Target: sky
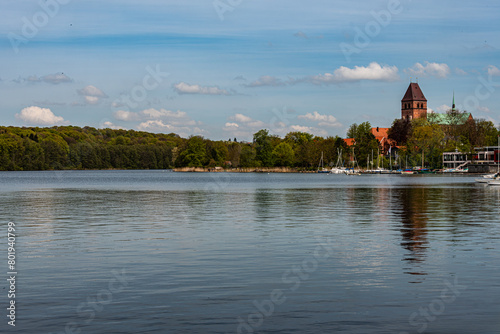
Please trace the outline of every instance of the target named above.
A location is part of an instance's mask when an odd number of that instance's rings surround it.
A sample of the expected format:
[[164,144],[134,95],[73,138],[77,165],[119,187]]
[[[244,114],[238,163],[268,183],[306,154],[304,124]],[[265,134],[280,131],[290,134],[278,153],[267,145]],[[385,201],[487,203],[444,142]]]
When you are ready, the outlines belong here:
[[388,127],[401,116],[400,102],[410,82],[418,82],[427,99],[430,112],[444,112],[451,107],[453,95],[458,108],[500,125],[500,2],[491,0],[480,1],[344,0],[141,0],[3,0],[0,5],[2,16],[0,24],[0,126],[42,126],[67,125],[130,129],[160,133],[176,133],[184,137],[199,135],[215,140],[234,138],[251,142],[253,133],[264,128],[281,137],[291,131],[302,131],[325,137],[338,135],[344,138],[350,124],[368,121],[375,127]]

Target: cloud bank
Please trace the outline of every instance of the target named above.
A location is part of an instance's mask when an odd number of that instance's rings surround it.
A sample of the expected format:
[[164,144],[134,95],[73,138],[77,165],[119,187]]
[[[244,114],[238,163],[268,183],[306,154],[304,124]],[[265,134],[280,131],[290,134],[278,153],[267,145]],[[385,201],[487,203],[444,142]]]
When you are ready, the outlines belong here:
[[33,125],[41,125],[45,126],[50,125],[67,124],[63,117],[57,116],[48,108],[43,108],[36,106],[31,106],[20,110],[22,111],[14,116],[28,124]]

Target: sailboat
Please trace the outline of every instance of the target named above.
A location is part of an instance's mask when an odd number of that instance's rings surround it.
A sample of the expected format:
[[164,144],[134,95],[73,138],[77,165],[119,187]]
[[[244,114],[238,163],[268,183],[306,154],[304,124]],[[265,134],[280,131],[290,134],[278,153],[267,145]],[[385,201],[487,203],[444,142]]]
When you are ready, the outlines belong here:
[[488,185],[495,186],[500,186],[500,136],[498,136],[498,141],[497,160],[497,173],[495,177],[490,181],[489,180]]
[[[354,152],[354,148],[352,148],[352,160],[354,161],[351,161],[353,167],[351,168],[346,169],[345,172],[348,175],[361,175],[355,153]],[[354,169],[356,165],[358,169]]]
[[332,167],[330,171],[330,173],[335,174],[345,174],[346,170],[343,166],[342,159],[342,151],[341,149],[337,149],[337,154],[338,158],[337,159],[336,166]]
[[329,170],[324,168],[323,151],[321,153],[321,157],[317,172],[320,173],[327,173],[331,172]]
[[474,180],[478,183],[488,183],[488,182],[493,180],[497,175],[499,173],[496,173],[492,174],[488,174],[484,175],[480,178]]

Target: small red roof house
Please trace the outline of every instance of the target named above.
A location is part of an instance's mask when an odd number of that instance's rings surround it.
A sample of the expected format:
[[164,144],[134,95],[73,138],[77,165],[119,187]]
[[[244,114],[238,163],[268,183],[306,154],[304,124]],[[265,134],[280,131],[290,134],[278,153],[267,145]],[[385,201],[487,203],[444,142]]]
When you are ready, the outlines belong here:
[[390,129],[391,128],[383,128],[375,127],[377,128],[372,128],[371,131],[374,136],[378,140],[382,150],[382,154],[386,154],[386,152],[388,152],[390,147],[394,147],[398,144],[393,140],[388,137],[388,133]]
[[[382,154],[386,154],[388,152],[390,147],[396,147],[397,143],[393,140],[388,138],[388,134],[389,128],[383,128],[377,127],[371,129],[371,132],[377,140],[378,141],[381,148],[381,152]],[[354,145],[355,145],[355,139],[353,138],[348,138],[344,139],[345,144],[350,147]]]
[[355,139],[353,138],[345,138],[347,139],[343,139],[347,146],[350,147],[354,145],[355,145]]

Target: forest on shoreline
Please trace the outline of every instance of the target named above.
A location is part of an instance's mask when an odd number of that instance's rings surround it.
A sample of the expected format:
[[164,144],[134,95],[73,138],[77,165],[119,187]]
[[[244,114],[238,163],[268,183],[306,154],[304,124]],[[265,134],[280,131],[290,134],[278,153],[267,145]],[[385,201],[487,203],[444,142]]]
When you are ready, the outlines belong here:
[[[90,127],[56,126],[48,128],[34,127],[0,127],[0,170],[50,170],[73,169],[168,169],[178,167],[222,167],[226,168],[253,167],[294,167],[300,170],[312,170],[317,168],[322,155],[325,167],[341,164],[348,166],[354,155],[358,165],[363,168],[373,167],[373,154],[379,166],[388,166],[389,156],[376,156],[381,148],[371,132],[371,126],[369,122],[351,125],[347,133],[347,138],[354,138],[354,145],[349,147],[341,137],[319,137],[303,132],[290,132],[284,138],[269,134],[268,130],[263,129],[254,134],[252,143],[238,142],[236,138],[225,141],[214,141],[198,136],[182,138],[176,134],[157,134],[132,130],[98,129]],[[474,146],[495,146],[500,130],[495,128],[493,122],[482,120],[472,120],[463,124],[450,122],[446,126],[419,119],[409,122],[397,118],[389,131],[389,136],[398,147],[396,164],[404,161],[413,165],[419,165],[423,154],[425,158],[425,165],[431,168],[441,168],[441,152],[457,150],[461,152],[472,154]]]

